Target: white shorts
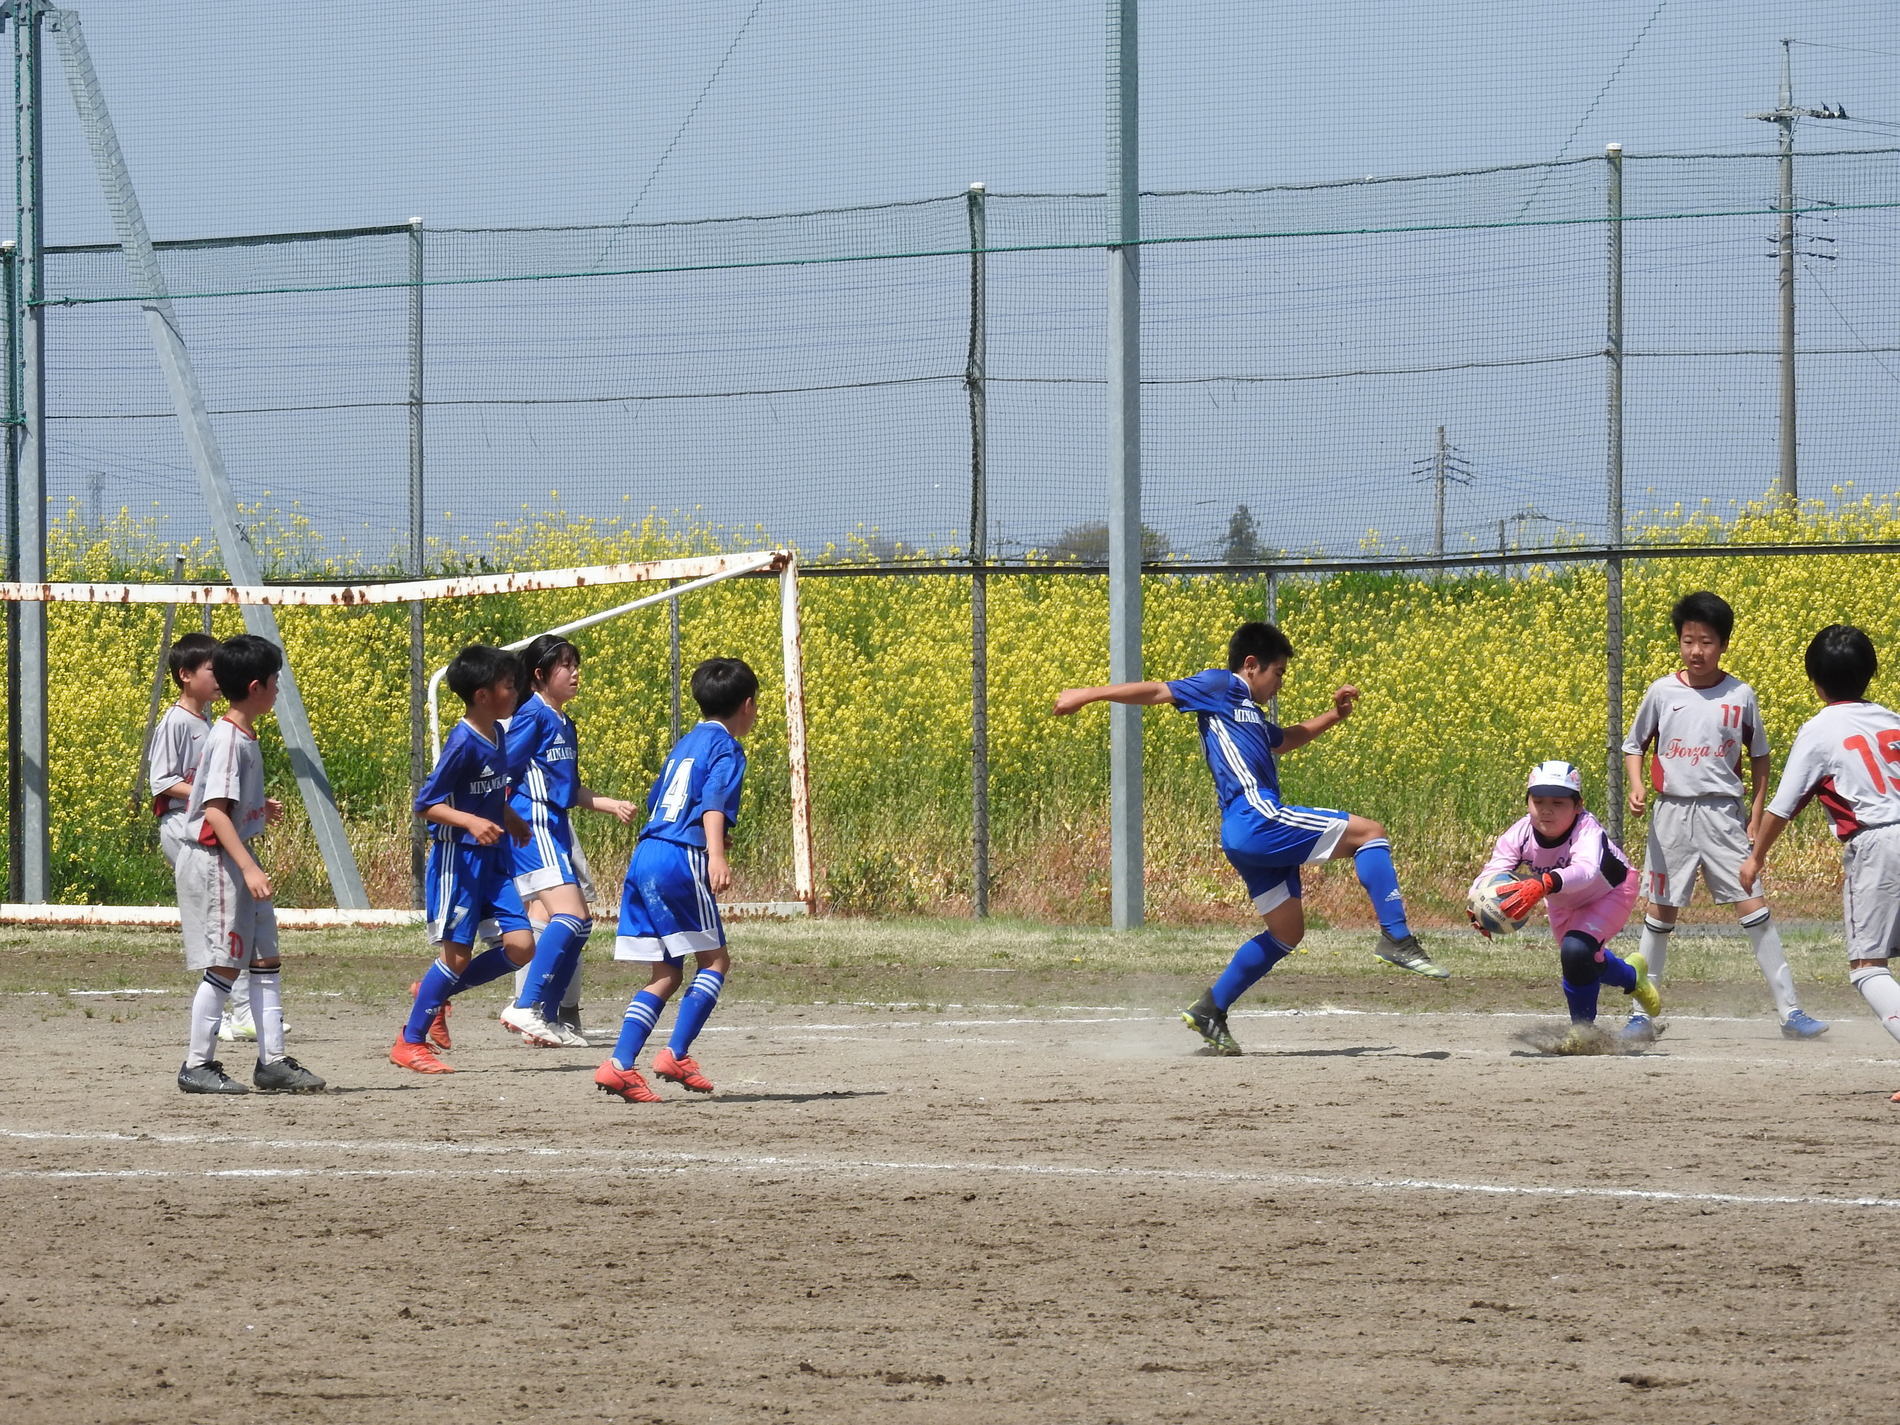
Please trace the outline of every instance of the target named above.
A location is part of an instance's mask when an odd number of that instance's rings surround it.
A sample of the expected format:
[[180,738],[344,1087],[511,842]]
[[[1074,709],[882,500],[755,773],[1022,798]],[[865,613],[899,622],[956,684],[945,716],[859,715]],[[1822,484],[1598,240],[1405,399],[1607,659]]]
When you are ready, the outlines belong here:
[[254,899],[222,850],[184,842],[173,874],[180,907],[187,969],[197,971],[219,968],[243,970],[259,961],[276,960],[278,952],[277,926],[272,901]]
[[523,901],[541,892],[565,884],[575,884],[585,904],[592,906],[596,893],[590,866],[580,845],[563,820],[555,834],[548,835],[538,826],[528,846],[513,848],[514,888]]
[[1848,959],[1885,959],[1900,953],[1900,825],[1887,825],[1862,831],[1847,841],[1843,849],[1844,868],[1843,899]]
[[1739,884],[1739,866],[1750,850],[1746,819],[1739,799],[1723,797],[1691,798],[1656,795],[1650,806],[1644,885],[1648,901],[1653,905],[1681,908],[1690,904],[1698,870],[1708,887],[1713,902],[1731,904],[1763,895],[1759,881],[1749,889]]

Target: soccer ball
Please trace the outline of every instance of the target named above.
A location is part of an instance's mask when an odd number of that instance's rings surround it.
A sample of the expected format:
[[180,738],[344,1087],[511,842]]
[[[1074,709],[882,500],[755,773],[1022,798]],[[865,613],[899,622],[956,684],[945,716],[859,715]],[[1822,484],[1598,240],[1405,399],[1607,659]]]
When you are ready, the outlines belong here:
[[1508,934],[1522,928],[1527,918],[1514,919],[1505,915],[1499,904],[1500,890],[1519,879],[1508,872],[1498,872],[1472,891],[1467,902],[1470,912],[1482,928],[1494,935]]

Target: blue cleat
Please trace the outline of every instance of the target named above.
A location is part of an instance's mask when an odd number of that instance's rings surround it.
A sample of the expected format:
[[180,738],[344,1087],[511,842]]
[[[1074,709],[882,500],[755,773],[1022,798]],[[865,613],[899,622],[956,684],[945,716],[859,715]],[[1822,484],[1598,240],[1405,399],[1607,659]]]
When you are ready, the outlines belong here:
[[1620,1032],[1620,1037],[1624,1042],[1645,1044],[1654,1042],[1662,1033],[1662,1025],[1650,1016],[1639,1011],[1631,1014]]
[[1795,1009],[1781,1025],[1781,1033],[1784,1038],[1793,1040],[1815,1039],[1826,1033],[1830,1026],[1827,1022],[1817,1020],[1800,1009]]

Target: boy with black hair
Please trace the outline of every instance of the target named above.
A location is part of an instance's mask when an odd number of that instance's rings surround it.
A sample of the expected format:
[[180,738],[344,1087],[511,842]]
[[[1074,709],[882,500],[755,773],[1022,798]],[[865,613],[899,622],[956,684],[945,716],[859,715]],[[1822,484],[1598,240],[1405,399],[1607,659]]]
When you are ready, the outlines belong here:
[[1838,623],[1819,630],[1805,652],[1805,671],[1826,707],[1801,726],[1740,875],[1751,884],[1761,873],[1768,854],[1790,822],[1811,798],[1820,798],[1843,845],[1843,906],[1850,979],[1890,1035],[1900,1041],[1900,987],[1890,974],[1889,961],[1900,948],[1900,716],[1864,696],[1879,667],[1876,650],[1864,630]]
[[1054,700],[1055,715],[1069,715],[1098,700],[1137,706],[1171,706],[1196,715],[1204,751],[1221,809],[1221,844],[1267,927],[1240,947],[1221,976],[1182,1017],[1217,1055],[1242,1053],[1227,1027],[1227,1011],[1241,994],[1296,948],[1305,934],[1299,867],[1349,855],[1382,929],[1375,953],[1392,965],[1440,980],[1449,974],[1432,962],[1409,929],[1385,828],[1377,822],[1341,811],[1285,804],[1281,798],[1275,753],[1302,747],[1349,717],[1360,691],[1351,685],[1336,690],[1330,710],[1284,729],[1265,718],[1260,707],[1279,694],[1293,650],[1285,635],[1271,623],[1241,623],[1229,641],[1227,666],[1170,682],[1143,682],[1065,690]]
[[[442,1017],[451,996],[499,978],[531,960],[534,946],[528,919],[513,885],[510,852],[504,837],[525,845],[531,832],[507,802],[508,770],[506,735],[499,722],[515,710],[518,663],[513,656],[487,644],[464,646],[447,668],[446,680],[467,711],[448,736],[436,765],[414,799],[414,812],[432,825],[432,836],[425,875],[425,919],[438,956],[415,986],[411,1013],[388,1053],[392,1063],[422,1074],[447,1074],[454,1070],[430,1051],[430,1039],[446,1050],[448,1038]],[[476,957],[471,950],[479,927],[486,919],[494,919],[502,940]]]
[[661,1101],[634,1066],[662,1010],[681,981],[684,955],[696,955],[698,971],[681,1001],[670,1042],[653,1057],[656,1075],[692,1092],[711,1093],[714,1087],[689,1052],[718,1000],[730,963],[716,898],[729,888],[731,877],[727,855],[730,830],[737,824],[746,759],[741,741],[756,725],[758,680],[747,664],[737,659],[715,657],[696,666],[689,686],[703,718],[673,749],[647,800],[649,818],[641,831],[625,880],[614,958],[655,964],[651,979],[629,1002],[615,1049],[594,1075],[598,1088],[631,1103]]
[[[220,696],[212,663],[220,643],[210,634],[195,632],[184,635],[167,651],[167,665],[179,697],[158,719],[147,747],[147,782],[158,827],[158,845],[169,867],[175,872],[192,782],[212,722],[208,707]],[[257,1034],[249,1006],[249,971],[239,969],[218,1028],[219,1041],[254,1040]]]
[[[1784,1038],[1811,1040],[1829,1027],[1800,1009],[1790,968],[1760,885],[1737,876],[1760,824],[1768,795],[1769,749],[1754,690],[1720,667],[1733,630],[1734,614],[1726,600],[1703,590],[1681,598],[1670,613],[1683,667],[1653,683],[1644,695],[1624,743],[1629,809],[1635,816],[1650,811],[1644,874],[1648,900],[1640,946],[1653,980],[1663,980],[1669,938],[1681,911],[1691,901],[1698,870],[1717,904],[1733,904],[1773,997]],[[1625,1031],[1637,1037],[1653,1036],[1654,1028],[1639,1007]],[[1746,751],[1753,796],[1745,812],[1740,762]],[[1644,755],[1650,754],[1646,790]]]
[[270,879],[249,851],[249,844],[272,818],[255,724],[274,707],[283,657],[278,646],[253,635],[240,635],[221,644],[212,662],[217,686],[229,703],[228,711],[209,732],[193,779],[174,870],[188,968],[204,972],[192,1002],[187,1057],[178,1075],[179,1088],[189,1093],[244,1094],[250,1090],[227,1075],[213,1055],[218,1026],[237,971],[250,969],[249,995],[259,1051],[252,1084],[264,1091],[316,1092],[325,1082],[284,1052],[278,943]]

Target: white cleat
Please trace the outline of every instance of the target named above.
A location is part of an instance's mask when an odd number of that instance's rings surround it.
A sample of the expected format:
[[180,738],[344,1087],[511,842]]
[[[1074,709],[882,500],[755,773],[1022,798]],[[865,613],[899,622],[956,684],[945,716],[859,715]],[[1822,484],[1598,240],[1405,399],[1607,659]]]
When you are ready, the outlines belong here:
[[560,1029],[545,1022],[536,1010],[521,1008],[511,1004],[500,1012],[499,1019],[504,1028],[521,1036],[524,1043],[536,1047],[568,1047]]

